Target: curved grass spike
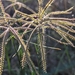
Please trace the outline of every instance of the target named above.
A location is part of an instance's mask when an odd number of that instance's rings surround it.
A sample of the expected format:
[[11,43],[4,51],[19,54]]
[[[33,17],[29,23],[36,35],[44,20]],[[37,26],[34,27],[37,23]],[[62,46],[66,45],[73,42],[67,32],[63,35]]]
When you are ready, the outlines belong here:
[[37,13],[26,5],[22,3],[18,2],[15,2],[11,4],[4,9],[6,10],[13,6],[18,5],[20,9],[22,7],[26,9],[35,14]]
[[[38,34],[38,38],[40,46],[41,59],[42,63],[40,64],[42,64],[42,68],[45,73],[46,71],[46,49],[42,46],[47,44],[45,44],[46,40],[45,42],[46,39],[45,36],[40,34],[40,29],[38,29],[39,33]],[[38,0],[39,8],[39,17],[40,21],[42,18],[42,14],[41,13],[43,9],[43,1],[45,0]],[[42,28],[42,33],[46,33],[46,29],[44,28]]]
[[2,0],[0,0],[0,5],[3,15],[5,22],[7,22],[6,15],[4,7],[2,3]]
[[3,68],[4,64],[5,52],[5,42],[7,37],[8,29],[6,30],[1,34],[3,35],[0,35],[0,75],[2,75]]
[[41,20],[41,14],[40,14],[43,8],[42,9],[43,1],[44,0],[38,0],[39,8],[38,14]]
[[[45,73],[46,71],[46,49],[42,46],[45,45],[46,41],[46,39],[44,35],[41,35],[40,31],[39,29],[38,38],[40,46],[41,59],[42,63],[40,64],[42,64],[42,68]],[[42,29],[42,32],[45,33],[46,32],[45,29]]]
[[51,7],[51,4],[55,1],[53,0],[49,0],[47,4],[46,4],[44,8],[41,12],[41,18],[43,16],[46,10],[50,5]]
[[24,42],[23,41],[23,40],[19,34],[18,36],[18,32],[16,32],[10,25],[9,28],[11,32],[16,38],[21,45],[25,53],[26,57],[27,60],[26,60],[29,66],[33,66],[31,67],[35,70],[36,74],[36,75],[40,75],[39,74],[36,69],[34,64],[29,56],[28,50],[26,50],[26,46]]
[[4,55],[3,48],[3,37],[0,37],[0,75],[2,74],[3,66],[4,60],[4,56],[3,53]]
[[24,52],[22,58],[21,62],[22,68],[24,68],[26,63],[26,56]]

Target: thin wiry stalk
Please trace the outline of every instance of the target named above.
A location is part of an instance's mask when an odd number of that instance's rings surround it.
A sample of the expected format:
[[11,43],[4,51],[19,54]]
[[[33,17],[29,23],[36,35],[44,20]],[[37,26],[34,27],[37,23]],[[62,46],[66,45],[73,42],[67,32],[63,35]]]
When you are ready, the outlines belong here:
[[42,26],[40,25],[39,25],[35,27],[31,33],[29,37],[28,41],[26,45],[26,51],[28,46],[28,45],[32,36],[37,29],[38,28]]
[[29,25],[24,32],[23,31],[22,38],[24,36],[28,29],[28,27],[29,29],[32,24],[29,24]]
[[17,10],[15,10],[15,12],[20,14],[26,17],[28,17],[34,21],[36,20],[31,16],[25,13],[21,12]]
[[68,45],[68,43],[64,42],[63,42],[52,37],[46,34],[42,33],[40,33],[51,39],[61,44]]

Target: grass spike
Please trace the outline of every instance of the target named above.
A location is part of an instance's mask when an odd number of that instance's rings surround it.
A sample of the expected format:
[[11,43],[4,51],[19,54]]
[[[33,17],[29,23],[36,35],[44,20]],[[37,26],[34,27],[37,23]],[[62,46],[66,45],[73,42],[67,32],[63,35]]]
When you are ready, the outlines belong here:
[[2,75],[3,68],[4,64],[5,52],[5,44],[7,37],[7,36],[9,29],[8,29],[4,31],[6,33],[1,37],[0,38],[0,75]]

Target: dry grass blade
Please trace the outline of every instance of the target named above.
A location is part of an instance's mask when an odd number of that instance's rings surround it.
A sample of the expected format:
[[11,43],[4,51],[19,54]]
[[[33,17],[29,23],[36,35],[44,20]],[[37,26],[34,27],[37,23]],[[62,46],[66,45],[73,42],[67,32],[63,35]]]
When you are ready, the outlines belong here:
[[[19,45],[17,52],[12,55],[12,57],[15,57],[19,51],[21,47],[21,45]],[[13,37],[10,37],[6,40],[8,41]]]
[[59,48],[51,47],[45,46],[42,47],[46,48],[56,50],[62,50]]

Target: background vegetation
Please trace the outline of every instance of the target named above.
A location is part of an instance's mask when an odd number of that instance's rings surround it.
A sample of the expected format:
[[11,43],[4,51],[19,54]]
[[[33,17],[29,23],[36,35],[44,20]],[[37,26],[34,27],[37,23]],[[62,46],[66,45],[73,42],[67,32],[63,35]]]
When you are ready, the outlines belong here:
[[75,54],[74,47],[75,47],[74,42],[75,38],[74,36],[75,32],[74,27],[75,29],[75,21],[74,14],[75,10],[73,6],[74,6],[74,0],[73,1],[63,0],[12,0],[0,0],[0,75],[75,75],[75,67],[74,69],[75,63],[75,57],[74,52]]

